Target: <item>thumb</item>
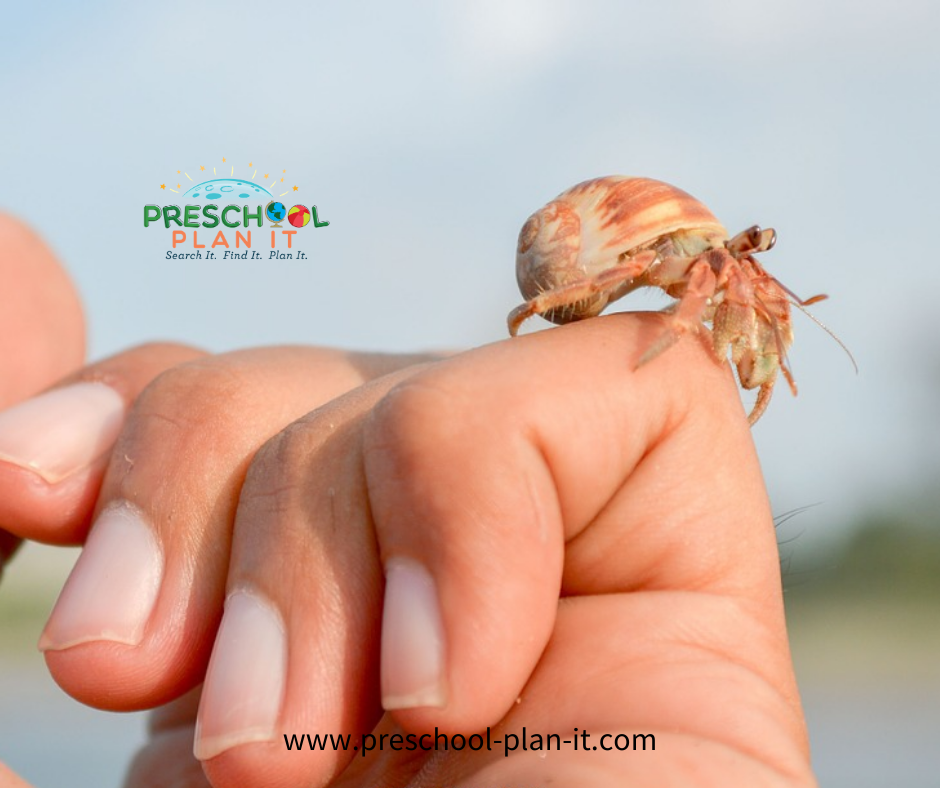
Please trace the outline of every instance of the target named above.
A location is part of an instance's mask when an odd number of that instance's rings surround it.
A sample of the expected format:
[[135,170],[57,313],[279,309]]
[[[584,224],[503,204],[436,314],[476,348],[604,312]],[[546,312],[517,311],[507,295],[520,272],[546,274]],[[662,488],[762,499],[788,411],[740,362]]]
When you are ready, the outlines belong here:
[[83,312],[75,286],[44,241],[22,222],[0,213],[0,409],[40,391],[82,364],[85,351],[85,330]]
[[[10,216],[0,213],[0,409],[5,408],[38,392],[82,364],[85,350],[85,328],[82,308],[74,285],[47,245],[25,225]],[[4,564],[17,547],[18,539],[0,529],[0,576]],[[12,776],[7,776],[0,764],[0,787],[21,784]]]

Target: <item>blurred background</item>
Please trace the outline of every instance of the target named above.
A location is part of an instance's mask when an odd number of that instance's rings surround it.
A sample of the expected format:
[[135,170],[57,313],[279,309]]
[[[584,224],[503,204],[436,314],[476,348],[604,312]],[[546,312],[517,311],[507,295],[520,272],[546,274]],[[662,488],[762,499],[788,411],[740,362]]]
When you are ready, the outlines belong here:
[[[801,389],[796,399],[782,386],[754,432],[779,525],[794,653],[808,715],[816,767],[823,786],[939,786],[940,722],[940,425],[936,416],[940,370],[940,270],[932,244],[940,212],[938,130],[940,119],[940,6],[927,0],[747,0],[623,2],[511,0],[273,5],[239,2],[159,3],[5,3],[0,56],[0,208],[31,222],[53,245],[78,282],[88,310],[94,358],[155,337],[181,340],[221,351],[246,345],[301,342],[390,351],[473,346],[505,338],[505,314],[520,301],[514,279],[515,238],[525,217],[559,192],[585,178],[614,173],[650,176],[676,184],[705,202],[733,234],[756,222],[778,229],[778,245],[762,258],[768,269],[802,297],[825,291],[832,298],[812,309],[856,355],[859,375],[832,338],[798,314],[791,363]],[[85,710],[51,685],[33,645],[75,553],[30,546],[8,568],[0,594],[0,757],[39,786],[117,784],[143,728],[142,719]],[[180,202],[158,188],[202,167],[232,167],[247,178],[249,161],[299,186],[288,203],[315,204],[330,228],[304,228],[296,237],[306,260],[166,260],[169,232],[142,222],[143,205]],[[633,295],[621,309],[660,309],[667,300],[654,293]]]

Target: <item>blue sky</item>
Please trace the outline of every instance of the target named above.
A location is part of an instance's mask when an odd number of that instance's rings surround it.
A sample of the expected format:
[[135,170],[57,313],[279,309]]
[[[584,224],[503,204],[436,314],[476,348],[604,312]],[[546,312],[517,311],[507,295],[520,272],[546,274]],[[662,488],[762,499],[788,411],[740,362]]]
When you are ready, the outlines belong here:
[[[935,394],[940,368],[934,228],[938,214],[940,57],[935,46],[940,7],[925,1],[875,2],[539,2],[528,0],[454,2],[300,4],[292,7],[239,2],[187,4],[18,3],[4,11],[5,44],[0,53],[0,208],[26,218],[51,241],[78,281],[91,315],[92,352],[96,357],[151,338],[174,338],[221,350],[252,344],[303,342],[385,350],[468,346],[503,339],[505,314],[519,302],[513,271],[516,234],[527,215],[566,187],[589,177],[619,172],[668,180],[702,199],[733,233],[754,223],[777,227],[779,243],[763,260],[770,270],[799,294],[830,293],[813,311],[849,345],[862,369],[857,377],[837,345],[809,321],[797,315],[791,360],[802,392],[793,400],[782,385],[755,433],[776,512],[822,501],[800,524],[822,534],[891,495],[901,495],[936,476],[939,460]],[[297,201],[316,205],[331,227],[303,236],[304,261],[166,261],[167,233],[142,226],[142,205],[169,202],[157,187],[181,169],[220,164],[222,157],[241,166],[255,161],[300,183]],[[661,308],[664,299],[640,294],[623,308]]]

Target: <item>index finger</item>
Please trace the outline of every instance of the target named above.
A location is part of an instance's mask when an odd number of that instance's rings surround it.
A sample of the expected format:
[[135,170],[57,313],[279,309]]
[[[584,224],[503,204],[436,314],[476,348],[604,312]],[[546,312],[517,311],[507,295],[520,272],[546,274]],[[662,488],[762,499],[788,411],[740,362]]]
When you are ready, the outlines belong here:
[[[425,568],[433,579],[446,637],[446,686],[453,688],[445,710],[407,701],[399,705],[398,719],[419,728],[487,725],[509,707],[542,651],[552,627],[557,596],[659,589],[702,591],[760,601],[759,615],[778,643],[785,642],[776,541],[768,500],[748,427],[730,370],[694,339],[684,342],[637,370],[638,359],[662,329],[662,316],[633,314],[601,318],[483,348],[416,375],[401,383],[379,403],[362,439],[369,500],[385,568],[404,559]],[[516,657],[494,666],[491,655],[509,651]],[[782,662],[774,666],[786,678],[790,667]]]

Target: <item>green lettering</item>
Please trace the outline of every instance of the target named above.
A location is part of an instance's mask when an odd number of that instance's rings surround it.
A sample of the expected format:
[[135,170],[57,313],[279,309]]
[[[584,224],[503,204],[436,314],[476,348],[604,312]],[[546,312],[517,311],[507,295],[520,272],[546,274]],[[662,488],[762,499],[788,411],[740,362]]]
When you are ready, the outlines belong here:
[[[238,211],[240,206],[234,205],[229,205],[224,208],[221,215],[222,221],[225,226],[231,228],[235,228],[239,226],[238,221],[230,222],[226,217],[229,212],[233,210]],[[245,208],[246,213],[248,208]]]
[[159,206],[155,205],[144,205],[144,225],[145,229],[151,222],[158,220],[161,216],[161,211]]
[[171,221],[175,222],[178,226],[182,227],[182,223],[179,218],[180,214],[180,210],[178,206],[163,206],[163,215],[165,227],[169,229]]
[[198,228],[199,224],[198,220],[199,206],[195,205],[187,205],[184,209],[184,226],[188,228]]
[[329,225],[331,223],[328,221],[320,221],[318,215],[317,210],[317,206],[313,205],[311,208],[311,212],[315,228],[324,227]]
[[202,223],[205,228],[215,228],[219,223],[219,218],[215,212],[218,208],[218,206],[214,204],[208,204],[203,209],[203,216],[211,220],[212,221],[205,221]]
[[254,218],[257,222],[259,227],[263,227],[263,207],[259,205],[257,209],[256,213],[250,213],[247,206],[244,207],[244,225],[247,229],[249,225],[249,220]]

